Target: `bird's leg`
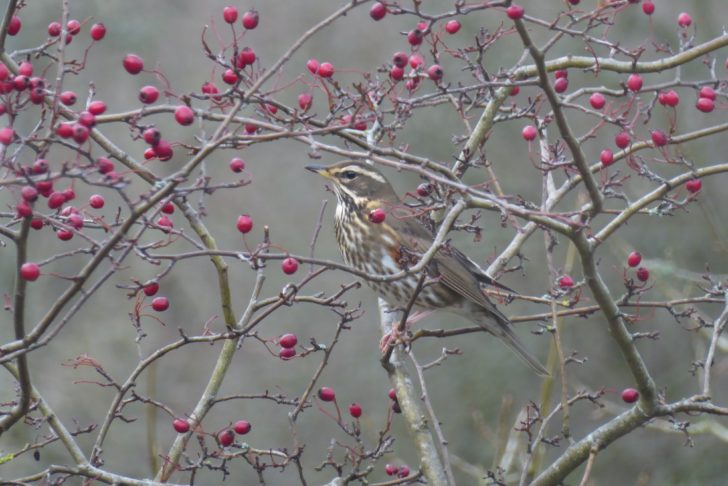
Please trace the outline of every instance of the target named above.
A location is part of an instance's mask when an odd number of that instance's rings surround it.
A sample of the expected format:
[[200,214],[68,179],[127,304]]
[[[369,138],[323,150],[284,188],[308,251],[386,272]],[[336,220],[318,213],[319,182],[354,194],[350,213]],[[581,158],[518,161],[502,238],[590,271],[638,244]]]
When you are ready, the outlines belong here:
[[417,311],[409,315],[404,327],[404,332],[400,331],[399,326],[401,319],[397,321],[390,331],[387,333],[380,339],[379,346],[381,353],[384,354],[390,346],[393,347],[400,343],[407,345],[410,342],[406,335],[410,326],[430,315],[434,310],[427,309],[429,310]]

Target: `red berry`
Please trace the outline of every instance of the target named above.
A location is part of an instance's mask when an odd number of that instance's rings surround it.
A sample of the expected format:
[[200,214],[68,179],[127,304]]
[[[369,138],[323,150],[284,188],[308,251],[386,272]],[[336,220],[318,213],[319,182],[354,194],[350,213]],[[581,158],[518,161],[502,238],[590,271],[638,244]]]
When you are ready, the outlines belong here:
[[22,23],[19,17],[14,15],[10,20],[7,27],[7,34],[11,36],[17,35],[21,29]]
[[44,159],[37,159],[33,164],[32,168],[32,172],[35,174],[42,174],[47,172],[48,170],[48,162]]
[[101,115],[105,112],[107,107],[104,101],[97,100],[90,103],[87,108],[88,112],[95,116]]
[[523,128],[522,133],[522,137],[527,141],[532,141],[537,137],[538,133],[538,131],[536,127],[532,125],[528,125]]
[[101,174],[107,174],[114,170],[114,164],[109,159],[104,157],[101,157],[96,160],[96,164]]
[[251,30],[256,28],[259,22],[259,15],[257,11],[253,10],[249,10],[243,14],[242,20],[242,24],[244,28]]
[[289,360],[296,356],[296,350],[293,348],[281,348],[279,351],[279,357],[283,360]]
[[560,277],[558,283],[561,289],[567,289],[573,287],[574,283],[574,282],[573,278],[568,275],[563,275],[565,276]]
[[160,285],[156,282],[151,282],[143,287],[143,291],[146,296],[153,296],[159,291]]
[[75,213],[69,215],[67,220],[68,224],[74,228],[74,229],[78,230],[82,229],[84,224],[83,219],[79,214]]
[[396,392],[394,388],[391,388],[388,392],[388,396],[391,400],[396,401],[397,401],[397,399]]
[[0,143],[4,145],[10,145],[12,142],[14,138],[15,134],[13,129],[8,127],[7,127],[0,129]]
[[306,66],[309,71],[313,74],[317,74],[320,66],[318,60],[312,58],[307,61]]
[[161,212],[165,214],[173,214],[175,206],[174,205],[171,201],[168,201],[163,204],[161,208]]
[[92,208],[97,209],[103,208],[105,204],[105,200],[102,195],[94,194],[89,199],[89,204]]
[[408,62],[408,56],[406,53],[399,51],[394,54],[392,58],[392,63],[397,67],[402,68],[406,67],[406,66]]
[[461,23],[457,20],[453,19],[453,20],[448,21],[445,26],[445,29],[447,33],[452,34],[450,35],[455,34],[459,31],[461,27]]
[[258,126],[251,124],[245,124],[244,127],[244,129],[246,133],[251,135],[256,133],[258,130]]
[[239,79],[237,74],[231,69],[226,69],[222,75],[222,81],[229,85],[234,85],[238,80]]
[[358,418],[361,417],[362,413],[362,407],[357,403],[352,403],[349,407],[349,411],[350,415],[354,418]]
[[56,233],[56,235],[59,239],[63,241],[67,241],[72,239],[74,235],[72,231],[64,229],[59,229]]
[[513,20],[517,20],[522,18],[524,14],[524,8],[517,4],[513,4],[507,8],[506,12],[509,18]]
[[91,113],[87,111],[84,111],[79,114],[78,123],[88,128],[92,128],[96,123],[96,117]]
[[231,24],[236,23],[238,16],[238,9],[233,6],[226,6],[223,10],[223,17],[225,22]]
[[218,443],[223,447],[227,447],[231,445],[234,441],[234,432],[230,429],[226,429],[217,434]]
[[25,200],[20,200],[16,206],[16,213],[19,218],[28,218],[33,215],[33,211],[31,206],[29,202]]
[[36,281],[40,274],[40,270],[39,266],[35,263],[26,262],[21,266],[20,270],[20,274],[21,278],[27,281]]
[[650,0],[645,0],[642,6],[642,9],[644,13],[648,15],[652,15],[655,11],[655,7],[654,3]]
[[296,259],[292,257],[288,257],[282,261],[281,267],[283,272],[288,275],[294,274],[297,271],[299,263]]
[[335,393],[333,389],[328,387],[321,387],[318,391],[318,396],[322,401],[327,402],[331,402],[335,400]]
[[73,134],[73,127],[71,123],[63,122],[58,125],[56,129],[56,133],[59,137],[64,138],[70,138]]
[[172,423],[174,430],[178,433],[185,433],[189,431],[190,427],[190,425],[188,421],[184,419],[179,418],[175,418]]
[[441,66],[437,64],[434,64],[428,68],[427,73],[429,78],[434,81],[438,81],[443,78],[444,72]]
[[409,31],[407,35],[407,40],[409,44],[413,46],[417,46],[421,44],[424,36],[422,31],[418,29],[414,29]]
[[652,131],[651,132],[651,138],[655,146],[660,147],[666,145],[668,142],[668,136],[661,130],[657,129]]
[[73,36],[77,35],[81,30],[81,22],[75,19],[73,19],[68,21],[66,27],[69,34]]
[[160,161],[167,161],[172,158],[174,153],[171,144],[166,140],[160,139],[158,143],[152,147],[154,154],[158,157]]
[[369,13],[371,18],[376,21],[378,21],[385,17],[387,10],[385,5],[379,2],[375,2],[372,6]]
[[[201,88],[202,93],[209,95],[214,95],[218,93],[219,93],[219,91],[217,87],[214,83],[208,81],[203,84]],[[219,99],[219,97],[213,97],[215,100]]]
[[21,196],[25,201],[30,202],[37,200],[38,196],[38,190],[34,187],[29,185],[25,186],[21,189]]
[[709,113],[713,111],[715,106],[714,101],[709,98],[701,97],[696,103],[696,108],[702,112]]
[[410,472],[409,468],[406,466],[401,466],[397,475],[400,478],[406,478],[408,475],[409,477]]
[[18,74],[24,76],[30,77],[33,73],[33,64],[27,61],[24,61],[20,63],[18,70]]
[[60,94],[59,99],[61,103],[67,106],[71,106],[75,104],[77,100],[77,95],[72,91],[65,91]]
[[22,91],[30,87],[30,77],[22,75],[17,75],[13,80],[13,85],[14,89],[18,91]]
[[6,65],[2,63],[0,63],[0,81],[4,81],[7,80],[10,75],[10,72]]
[[430,195],[432,191],[432,186],[428,183],[425,182],[418,185],[416,189],[417,194],[421,197],[426,197]]
[[157,145],[161,139],[161,133],[155,128],[148,128],[141,134],[145,142],[152,146]]
[[686,187],[688,191],[694,194],[700,191],[702,187],[702,181],[699,179],[692,179],[686,182]]
[[615,136],[615,143],[618,148],[623,149],[627,148],[630,144],[630,136],[628,132],[624,131],[622,131]]
[[[43,197],[49,197],[53,191],[53,180],[43,180],[36,182],[36,186],[38,190]],[[41,160],[43,159],[38,159]]]
[[[63,194],[66,202],[73,200],[76,196],[75,191],[71,188],[69,187],[63,191]],[[74,212],[76,211],[74,207]]]
[[239,231],[244,234],[250,232],[253,227],[253,221],[251,217],[247,215],[241,215],[237,220],[236,226]]
[[639,280],[643,282],[647,281],[649,278],[649,273],[648,269],[644,267],[641,267],[636,270],[636,275]]
[[166,311],[169,307],[169,302],[167,298],[165,297],[157,297],[155,298],[154,298],[151,305],[152,305],[153,310],[160,312]]
[[702,98],[707,98],[711,100],[715,101],[716,97],[716,93],[715,93],[714,89],[708,86],[703,86],[699,91],[699,97]]
[[386,474],[390,476],[394,476],[398,474],[400,469],[396,466],[391,464],[386,464],[385,469]]
[[678,15],[678,24],[679,26],[684,28],[688,27],[692,24],[692,20],[691,16],[687,13],[683,12]]
[[368,218],[371,223],[377,224],[381,223],[385,220],[386,216],[386,214],[384,210],[380,208],[376,208],[369,213]]
[[170,229],[174,227],[172,220],[166,215],[162,215],[157,221],[157,225],[161,228],[163,232],[168,233]]
[[76,143],[81,144],[88,140],[89,134],[89,129],[85,126],[79,123],[74,123],[72,126],[72,137]]
[[662,104],[667,106],[674,107],[679,104],[679,95],[673,90],[669,90],[669,91],[658,94],[658,101]]
[[182,105],[177,107],[175,111],[175,119],[180,125],[187,126],[193,123],[195,115],[193,110],[188,106]]
[[614,158],[612,150],[608,149],[605,149],[601,151],[600,156],[600,160],[605,167],[610,165],[614,163]]
[[233,158],[230,163],[229,166],[232,171],[236,173],[238,173],[242,172],[245,168],[245,163],[242,159],[238,158]]
[[127,72],[133,75],[135,75],[142,71],[144,67],[144,64],[142,58],[134,54],[127,54],[123,60],[123,65]]
[[334,68],[332,64],[328,62],[323,62],[325,63],[321,63],[318,69],[318,75],[324,78],[328,78],[332,76],[334,73]]
[[627,259],[627,263],[629,267],[637,267],[641,262],[642,261],[642,257],[640,253],[636,251],[632,251],[628,256]]
[[156,102],[159,97],[159,90],[154,86],[148,85],[141,88],[138,96],[140,101],[145,104],[150,104]]
[[47,204],[50,209],[56,209],[62,206],[66,202],[66,198],[62,192],[52,192],[48,198]]
[[44,224],[42,219],[38,218],[34,218],[33,220],[32,218],[30,225],[34,230],[41,230]]
[[300,109],[304,111],[306,111],[311,108],[313,97],[311,94],[307,93],[301,93],[298,97],[298,104]]
[[288,333],[283,335],[279,338],[279,342],[280,346],[287,349],[296,347],[297,341],[297,336],[292,333]]
[[630,388],[624,389],[621,395],[623,401],[627,403],[633,403],[637,401],[639,397],[639,393],[636,389]]
[[257,58],[254,50],[250,47],[246,47],[241,50],[238,56],[236,66],[239,69],[243,69],[245,66],[254,64]]
[[627,86],[630,91],[634,92],[638,92],[642,88],[643,82],[642,77],[638,74],[631,74],[628,78],[627,82]]
[[244,420],[240,420],[236,422],[235,423],[233,427],[233,428],[235,432],[236,433],[240,435],[244,435],[250,432],[251,428],[252,428],[250,423],[248,421]]
[[513,86],[510,93],[510,96],[515,96],[519,94],[520,92],[520,87],[518,86]]
[[580,2],[580,0],[569,0],[569,3],[572,5],[578,5]]
[[590,103],[593,108],[598,110],[603,108],[605,106],[606,100],[604,96],[600,93],[594,93],[590,96],[589,101]]
[[415,78],[406,79],[405,86],[408,91],[413,91],[417,89],[419,85],[419,78],[415,77]]
[[568,78],[565,77],[561,77],[556,79],[553,85],[554,89],[557,93],[561,93],[565,92],[568,88]]
[[568,78],[568,71],[566,70],[556,70],[554,74],[555,79]]
[[102,23],[97,23],[91,26],[90,33],[91,36],[94,41],[100,41],[105,37],[106,33],[106,26]]
[[412,69],[416,69],[424,64],[424,60],[423,56],[419,53],[413,53],[409,58],[409,62],[410,66]]
[[58,22],[51,22],[48,26],[47,30],[50,37],[56,37],[60,35],[62,31],[62,27],[60,23]]

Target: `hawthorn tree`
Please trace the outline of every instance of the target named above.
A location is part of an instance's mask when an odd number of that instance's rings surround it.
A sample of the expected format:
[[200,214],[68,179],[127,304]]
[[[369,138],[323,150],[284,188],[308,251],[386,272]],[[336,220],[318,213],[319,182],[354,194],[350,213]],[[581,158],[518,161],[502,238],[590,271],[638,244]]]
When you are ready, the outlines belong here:
[[[194,18],[196,33],[180,37],[179,58],[155,60],[142,48],[117,57],[109,39],[124,26],[120,18],[89,18],[82,2],[58,1],[45,10],[35,2],[9,0],[0,24],[0,202],[0,245],[4,304],[0,358],[4,371],[0,416],[3,481],[14,484],[58,484],[76,481],[131,485],[236,483],[285,484],[534,484],[618,482],[613,451],[644,433],[670,450],[694,443],[694,432],[711,448],[726,438],[724,328],[728,313],[723,276],[702,265],[688,286],[676,276],[680,252],[705,251],[703,262],[726,255],[721,226],[709,212],[725,202],[718,185],[728,170],[724,143],[728,36],[693,19],[702,3],[684,1],[685,13],[649,0],[516,2],[331,1],[329,12],[309,24],[265,25],[276,5],[208,7],[207,17]],[[262,219],[263,207],[303,188],[310,199],[331,199],[314,179],[304,181],[307,159],[367,161],[408,186],[402,207],[380,217],[413,217],[434,228],[435,242],[405,273],[387,277],[360,272],[324,255],[332,240],[326,201],[314,212],[293,209]],[[479,327],[449,326],[439,314],[408,327],[409,304],[398,309],[362,304],[362,280],[426,275],[431,257],[452,240],[461,243],[488,274],[519,290],[484,289],[519,327],[529,326],[534,351],[548,356],[549,378],[518,374],[519,398],[508,398],[497,363],[480,348],[490,341]],[[478,363],[476,377],[504,406],[479,410],[433,387],[433,372],[456,378],[469,372],[462,359]],[[373,53],[361,39],[343,39],[354,22],[388,45],[389,51]],[[355,332],[375,320],[389,339],[382,354]],[[204,79],[193,91],[163,66],[182,62]],[[322,321],[320,327],[276,331],[292,318]],[[720,482],[726,471],[718,464],[699,472],[704,484]],[[362,369],[378,369],[376,398],[361,403],[370,393]],[[134,356],[120,352],[114,330],[121,321]],[[676,459],[660,466],[685,479],[695,475]],[[159,43],[176,18],[171,6],[160,4],[170,23],[158,27]],[[290,171],[292,187],[260,185]],[[263,46],[259,32],[273,28],[281,42]],[[661,447],[636,454],[640,461],[654,464]],[[444,132],[449,142],[436,147],[420,140]],[[657,248],[673,243],[672,260],[658,258]],[[361,392],[355,401],[336,393],[341,388]],[[327,38],[314,59],[308,45]],[[505,366],[516,376],[518,363],[509,355]],[[717,250],[703,249],[712,232]],[[484,429],[474,442],[469,429]],[[471,423],[453,428],[471,413]],[[692,223],[700,232],[685,236]]]

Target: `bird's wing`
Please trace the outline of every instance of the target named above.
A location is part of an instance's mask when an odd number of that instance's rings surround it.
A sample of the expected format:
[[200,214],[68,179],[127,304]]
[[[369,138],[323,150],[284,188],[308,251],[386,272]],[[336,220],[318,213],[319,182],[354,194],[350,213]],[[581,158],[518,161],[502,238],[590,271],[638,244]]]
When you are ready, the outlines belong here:
[[[430,263],[429,268],[435,277],[439,277],[443,284],[494,314],[495,318],[506,323],[509,321],[482,292],[479,282],[483,282],[494,285],[493,281],[474,263],[458,250],[450,246],[443,246]],[[410,251],[421,256],[430,246],[433,240],[429,230],[422,225],[414,218],[403,218],[395,222],[395,230],[404,236],[404,246]]]
[[502,289],[515,294],[519,294],[516,291],[500,283],[488,276],[480,266],[456,248],[451,248],[450,250],[454,257],[469,270],[479,282],[485,285],[492,286]]

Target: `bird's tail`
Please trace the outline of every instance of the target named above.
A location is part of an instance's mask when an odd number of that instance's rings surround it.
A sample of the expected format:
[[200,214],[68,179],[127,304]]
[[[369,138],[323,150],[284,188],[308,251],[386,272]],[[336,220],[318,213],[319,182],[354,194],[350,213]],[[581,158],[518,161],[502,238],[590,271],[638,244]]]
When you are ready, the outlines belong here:
[[498,337],[538,374],[546,377],[551,375],[546,368],[533,355],[525,346],[517,335],[513,332],[511,323],[506,316],[493,306],[491,309],[482,309],[478,323],[488,331]]
[[541,363],[525,346],[509,326],[499,325],[501,333],[496,335],[523,360],[527,364],[537,373],[541,376],[547,377],[551,375],[546,368]]

